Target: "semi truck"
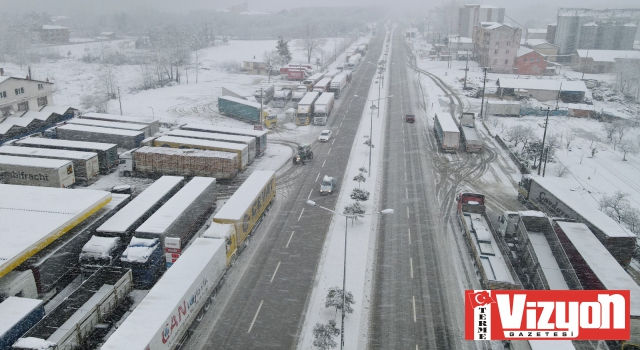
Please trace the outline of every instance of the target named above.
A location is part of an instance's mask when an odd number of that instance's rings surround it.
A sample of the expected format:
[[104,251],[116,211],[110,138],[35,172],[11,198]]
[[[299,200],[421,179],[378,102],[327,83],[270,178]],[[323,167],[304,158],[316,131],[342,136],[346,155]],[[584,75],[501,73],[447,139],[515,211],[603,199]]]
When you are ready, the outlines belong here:
[[102,350],[112,350],[133,349],[137,350],[154,349],[177,349],[188,335],[192,324],[202,319],[204,314],[210,307],[226,270],[225,259],[225,245],[224,240],[204,238],[196,238],[193,243],[177,262],[159,280],[140,303],[101,347]]
[[353,71],[356,70],[360,63],[362,55],[358,53],[356,53],[356,54],[350,57],[346,66],[346,68]]
[[334,93],[326,92],[319,97],[315,103],[313,125],[326,125],[329,117],[331,113],[334,106]]
[[226,241],[227,264],[230,265],[234,262],[237,256],[245,247],[243,244],[247,238],[258,226],[262,219],[263,215],[271,203],[276,193],[276,183],[275,172],[269,171],[255,170],[214,216],[212,226],[205,232],[204,237],[223,239]]
[[292,97],[291,101],[293,102],[293,107],[297,109],[299,102],[303,99],[307,92],[305,91],[295,91],[292,95]]
[[616,260],[623,266],[627,266],[630,262],[636,246],[636,236],[623,228],[611,218],[597,208],[597,203],[585,203],[585,200],[593,200],[589,198],[583,199],[567,189],[575,187],[574,183],[565,179],[534,176],[523,176],[518,187],[519,196],[522,200],[531,204],[536,208],[555,217],[562,217],[575,220],[586,225],[602,243]]
[[482,137],[476,127],[476,123],[475,122],[476,118],[475,113],[467,112],[463,112],[460,118],[459,126],[461,131],[460,135],[465,147],[466,152],[472,153],[481,151],[483,146],[483,141]]
[[3,319],[0,325],[0,350],[9,350],[14,343],[26,332],[44,317],[45,313],[43,301],[35,299],[18,297],[10,297],[0,303],[0,313]]
[[239,171],[243,171],[247,167],[249,160],[249,152],[247,146],[239,143],[224,142],[201,139],[171,136],[162,136],[153,140],[153,146],[158,147],[167,147],[183,149],[198,149],[232,153],[237,155],[237,159],[236,166]]
[[484,289],[522,289],[522,285],[509,259],[510,252],[505,243],[496,233],[486,213],[485,196],[477,193],[460,193],[457,198],[458,219],[463,230],[463,234],[470,249],[474,262],[479,275],[481,284]]
[[266,106],[273,99],[275,92],[275,85],[273,84],[261,84],[259,88],[258,87],[254,93],[254,96],[257,102],[261,103]]
[[56,294],[70,283],[79,273],[78,259],[83,247],[87,243],[94,231],[98,227],[122,208],[130,201],[131,196],[122,194],[111,194],[111,201],[60,237],[19,265],[12,271],[0,279],[0,300],[13,295],[19,295],[30,298],[41,299],[46,302],[53,298]]
[[347,75],[345,74],[338,74],[333,78],[331,82],[328,90],[329,92],[333,92],[336,99],[340,97],[341,92],[345,89],[346,89],[347,83]]
[[317,82],[324,78],[324,74],[322,73],[316,73],[307,78],[304,79],[302,83],[304,85],[307,87],[307,91],[310,91]]
[[[180,256],[182,251],[187,247],[197,231],[215,209],[215,203],[217,199],[216,184],[216,178],[194,177],[177,193],[135,230],[133,236],[137,238],[158,239],[160,243],[159,247],[166,255],[166,267],[170,267]],[[134,276],[145,272],[134,269]]]
[[166,134],[169,136],[183,137],[190,138],[225,142],[236,143],[248,146],[249,155],[248,162],[251,163],[256,158],[257,154],[255,139],[255,137],[240,135],[234,135],[211,132],[195,131],[176,129]]
[[0,154],[5,155],[21,157],[42,158],[51,159],[68,160],[73,163],[74,172],[77,183],[81,183],[88,185],[96,181],[98,177],[99,167],[98,154],[91,152],[61,150],[41,148],[37,148],[14,146],[4,146],[0,148]]
[[45,136],[49,138],[79,141],[86,141],[108,143],[113,143],[122,148],[130,149],[141,146],[139,145],[145,138],[145,132],[90,126],[66,124],[45,130]]
[[130,242],[120,257],[120,263],[123,268],[131,269],[135,288],[146,289],[151,288],[158,279],[160,275],[164,270],[163,266],[166,260],[162,247],[158,238],[150,239],[132,237]]
[[68,188],[75,184],[75,174],[72,162],[68,160],[51,159],[0,155],[0,183],[19,185],[54,187]]
[[184,149],[161,147],[150,147],[146,146],[125,152],[120,155],[119,172],[121,176],[128,176],[158,178],[163,175],[196,176],[213,177],[221,179],[232,179],[238,174],[238,158],[236,153],[194,149]]
[[336,69],[328,71],[324,74],[324,78],[326,78],[333,79],[336,75],[340,74],[340,71]]
[[127,130],[140,132],[144,132],[145,136],[146,137],[154,136],[150,132],[150,127],[146,124],[139,124],[118,122],[98,120],[94,119],[85,119],[75,118],[66,121],[65,124],[81,125],[90,126],[103,127],[117,129]]
[[314,104],[321,94],[318,92],[312,91],[307,93],[304,97],[298,104],[296,115],[296,125],[302,126],[310,124],[314,111]]
[[116,144],[92,142],[76,141],[54,139],[31,137],[16,141],[11,145],[20,146],[66,150],[90,152],[94,152],[98,154],[99,170],[101,174],[107,174],[116,169],[118,165],[118,159],[117,146]]
[[453,118],[449,113],[442,112],[435,115],[434,122],[434,131],[441,149],[446,152],[455,153],[459,146],[460,132]]
[[273,107],[278,108],[284,108],[289,101],[290,101],[292,97],[292,93],[290,89],[283,89],[275,92],[274,97]]
[[141,118],[130,116],[117,115],[101,113],[85,113],[80,116],[80,118],[85,119],[103,120],[106,121],[148,125],[149,127],[149,136],[146,137],[155,135],[159,131],[160,121],[158,120],[150,120],[146,116],[145,118]]
[[132,302],[128,296],[133,288],[131,270],[113,267],[103,267],[92,275],[77,288],[74,292],[30,329],[13,345],[13,349],[32,350],[55,350],[88,349],[97,346],[92,339],[97,338],[96,334],[107,331],[113,322],[123,315],[127,305]]
[[328,91],[331,82],[331,78],[327,78],[325,77],[316,83],[313,88],[312,91],[322,93]]
[[271,115],[266,109],[266,105],[261,105],[258,103],[227,96],[220,96],[218,99],[218,109],[220,113],[231,118],[251,123],[258,124],[264,123],[269,128],[274,127],[277,122],[277,119],[275,115]]
[[253,137],[255,139],[256,147],[256,155],[261,156],[267,150],[267,136],[268,132],[263,130],[258,130],[242,128],[236,128],[203,124],[198,124],[193,123],[189,124],[181,125],[180,129],[185,130],[197,131],[215,133]]

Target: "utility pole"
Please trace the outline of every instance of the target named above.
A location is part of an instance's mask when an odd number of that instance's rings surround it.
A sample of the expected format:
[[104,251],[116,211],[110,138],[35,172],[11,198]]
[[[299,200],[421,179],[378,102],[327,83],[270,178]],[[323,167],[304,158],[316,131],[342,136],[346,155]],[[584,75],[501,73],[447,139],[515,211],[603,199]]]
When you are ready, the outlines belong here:
[[372,142],[372,130],[373,120],[372,118],[373,114],[373,110],[378,108],[373,104],[373,100],[372,102],[371,109],[370,126],[369,145],[370,150],[369,155],[369,178],[371,175],[371,160],[373,143]]
[[[487,71],[491,69],[491,67],[483,67],[484,74],[483,83],[482,98],[480,116],[481,120],[483,120],[484,104],[485,93],[486,83],[486,79]],[[465,81],[466,83],[466,78]]]
[[[585,72],[585,68],[581,63],[581,67],[583,71],[582,74],[582,78],[580,79],[584,79]],[[586,63],[588,59],[589,49],[587,49],[587,51],[585,59],[585,63]]]
[[543,139],[540,154],[540,158],[538,167],[538,171],[537,175],[540,175],[541,172],[542,160],[544,153],[544,152],[546,137],[548,123],[548,119],[550,111],[550,107],[547,107],[547,111],[544,129]]
[[120,110],[120,115],[124,114],[122,112],[121,96],[120,91],[120,87],[118,87],[118,95]]
[[467,90],[467,75],[468,71],[469,53],[467,49],[466,52],[466,57],[465,74],[463,90]]
[[546,173],[546,168],[548,160],[549,152],[549,147],[547,147],[545,151],[545,162],[544,167],[543,174],[542,176],[544,177]]
[[562,88],[562,82],[560,82],[560,86],[557,97],[556,102],[556,109],[558,109],[559,99],[561,94]]
[[259,119],[261,128],[263,125],[263,119],[262,121],[263,115],[263,88],[260,88],[260,114]]

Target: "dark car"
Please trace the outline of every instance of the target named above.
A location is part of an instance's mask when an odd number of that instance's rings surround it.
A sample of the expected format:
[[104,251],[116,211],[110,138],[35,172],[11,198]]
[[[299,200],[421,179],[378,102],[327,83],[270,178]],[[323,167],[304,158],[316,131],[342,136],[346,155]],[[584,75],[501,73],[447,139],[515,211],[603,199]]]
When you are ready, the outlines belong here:
[[131,194],[134,192],[135,188],[135,186],[127,185],[119,185],[112,187],[110,191],[111,193],[120,194]]
[[405,117],[405,121],[409,123],[414,123],[415,121],[415,115],[406,115]]

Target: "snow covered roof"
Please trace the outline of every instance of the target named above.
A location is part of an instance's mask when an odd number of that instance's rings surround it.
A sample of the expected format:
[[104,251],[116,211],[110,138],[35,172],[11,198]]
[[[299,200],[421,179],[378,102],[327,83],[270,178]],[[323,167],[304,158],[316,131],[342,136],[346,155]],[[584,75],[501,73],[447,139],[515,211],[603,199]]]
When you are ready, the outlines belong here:
[[529,231],[528,234],[530,241],[542,270],[551,290],[568,290],[569,288],[563,276],[560,268],[553,254],[548,241],[543,233]]
[[193,138],[170,136],[163,136],[156,139],[156,141],[161,143],[165,142],[188,145],[196,146],[211,147],[228,150],[244,152],[248,149],[247,145],[237,143],[216,141]]
[[0,277],[4,275],[74,227],[80,222],[104,206],[111,200],[112,196],[109,192],[95,190],[77,189],[70,189],[0,184],[0,221],[2,225],[0,232],[0,241],[4,242],[0,247]]
[[5,334],[32,311],[43,303],[43,301],[35,299],[10,296],[0,304],[0,322],[0,338],[3,338]]
[[549,46],[553,46],[556,47],[556,45],[551,44],[544,39],[526,39],[526,43],[531,46],[534,47],[541,45]]
[[437,114],[436,113],[436,117],[443,131],[448,132],[459,132],[459,130],[451,114],[445,112],[441,112]]
[[[261,108],[261,105],[258,103],[246,100],[246,99],[237,98],[232,96],[219,96],[218,99],[220,99],[227,100],[246,105],[259,109]],[[262,106],[263,110],[267,106]]]
[[546,28],[544,29],[527,29],[528,33],[531,34],[545,34],[547,33],[547,29]]
[[124,233],[131,229],[131,226],[135,223],[148,212],[163,198],[169,193],[178,187],[185,178],[178,176],[162,176],[124,207],[98,228],[95,232],[112,233]]
[[520,57],[529,53],[534,52],[535,52],[534,50],[524,47],[520,47],[517,51],[516,57]]
[[28,111],[19,117],[15,116],[10,116],[5,119],[0,125],[0,134],[3,134],[10,130],[13,126],[26,127],[32,122],[37,119],[46,122],[51,117],[51,113],[42,112],[34,111]]
[[513,27],[511,25],[507,23],[489,22],[481,22],[480,25],[482,28],[490,30],[496,29],[505,26],[511,28]]
[[11,165],[16,165],[28,167],[47,168],[56,169],[64,167],[72,163],[68,160],[40,158],[24,157],[16,156],[0,155],[0,164]]
[[227,152],[211,150],[190,149],[186,149],[163,147],[154,147],[145,146],[134,151],[137,153],[159,154],[180,155],[193,155],[199,157],[220,158],[225,159],[229,159],[237,161],[238,154],[234,152]]
[[119,237],[102,237],[93,235],[90,239],[82,248],[82,255],[88,255],[101,257],[105,257],[109,256],[112,251],[118,246],[120,239]]
[[65,130],[71,130],[85,132],[97,133],[114,135],[118,135],[135,137],[139,135],[143,134],[143,132],[127,130],[102,127],[87,126],[83,125],[66,124],[57,128]]
[[14,344],[17,348],[24,349],[31,349],[46,350],[54,348],[56,344],[46,340],[34,337],[27,337],[25,338],[19,338]]
[[490,105],[519,105],[521,104],[517,101],[503,100],[487,100],[487,104]]
[[35,145],[50,146],[71,147],[105,151],[113,148],[118,146],[116,144],[100,143],[96,142],[78,141],[56,139],[40,138],[27,138],[14,142],[14,144],[23,145]]
[[154,120],[149,120],[149,118],[141,118],[132,116],[124,115],[117,115],[102,113],[85,113],[80,116],[80,118],[95,119],[101,119],[105,120],[119,122],[117,121],[123,122],[143,124],[149,124],[154,122]]
[[74,160],[78,159],[83,160],[88,160],[97,157],[97,153],[80,151],[60,150],[56,149],[23,147],[19,146],[2,146],[0,149],[0,154],[7,155],[14,155],[18,156],[22,155],[47,157]]
[[222,239],[226,239],[230,238],[233,233],[235,232],[234,225],[230,224],[222,224],[213,222],[211,226],[204,232],[202,237],[209,238]]
[[229,199],[221,209],[214,215],[214,221],[219,220],[231,220],[235,221],[239,220],[244,216],[246,211],[250,208],[254,200],[260,195],[260,191],[265,188],[274,177],[275,173],[274,171],[256,170],[244,182]]
[[251,129],[230,127],[210,125],[206,124],[201,124],[192,123],[181,126],[181,129],[197,129],[205,131],[226,133],[235,134],[247,135],[257,137],[261,137],[267,134],[268,131],[264,130],[257,130]]
[[177,129],[169,132],[167,135],[171,136],[186,137],[196,138],[203,139],[208,139],[222,141],[227,141],[245,143],[256,142],[254,137],[238,135],[233,135],[217,133],[192,131],[186,130]]
[[589,58],[596,62],[614,62],[618,59],[640,59],[640,51],[630,50],[577,50],[577,53],[580,58]]
[[68,29],[67,27],[51,25],[43,25],[42,28],[44,30],[57,30]]
[[640,287],[629,275],[589,229],[587,226],[581,223],[563,222],[556,222],[593,272],[602,283],[607,290],[630,290],[631,294],[631,316],[640,316]]
[[587,92],[587,87],[583,81],[554,80],[550,79],[523,79],[503,78],[499,78],[497,83],[500,88],[506,88],[532,90],[547,90],[558,91],[561,87],[563,91],[574,91]]
[[160,241],[156,238],[152,239],[133,237],[132,238],[128,246],[122,254],[120,260],[124,262],[138,262],[143,263],[147,261],[156,248]]
[[67,106],[63,106],[47,105],[40,110],[40,112],[52,114],[53,113],[61,115],[63,115],[70,109],[74,109],[71,107]]
[[139,131],[144,131],[148,126],[143,124],[135,123],[127,123],[106,121],[90,119],[78,119],[77,118],[66,121],[67,124],[81,125],[90,126],[96,126],[109,128],[130,130]]

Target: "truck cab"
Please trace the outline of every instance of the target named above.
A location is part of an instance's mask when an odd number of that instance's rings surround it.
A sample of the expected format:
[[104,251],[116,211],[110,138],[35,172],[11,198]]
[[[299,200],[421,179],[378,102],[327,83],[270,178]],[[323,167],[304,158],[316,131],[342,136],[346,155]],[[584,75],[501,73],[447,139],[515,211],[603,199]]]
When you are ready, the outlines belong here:
[[80,270],[83,278],[87,278],[97,270],[104,266],[110,266],[114,264],[115,260],[121,251],[121,239],[118,237],[108,237],[92,236],[90,240],[84,245],[80,255],[79,260],[81,266]]
[[518,212],[506,211],[502,215],[498,217],[499,227],[499,232],[502,237],[512,237],[516,232],[518,223],[520,217]]
[[325,175],[320,186],[320,194],[323,195],[328,195],[333,193],[336,188],[336,178]]
[[4,276],[0,278],[0,302],[1,302],[8,298],[13,296],[36,299],[39,297],[35,279],[32,270],[20,271],[13,270]]
[[213,222],[211,226],[205,231],[202,237],[206,238],[215,239],[220,239],[225,241],[226,251],[226,263],[227,267],[231,266],[235,262],[238,252],[238,248],[236,231],[234,225],[230,224],[222,224]]
[[165,263],[163,263],[164,255],[160,242],[157,238],[149,239],[133,237],[120,258],[122,267],[131,269],[134,283],[138,288],[147,289],[153,286],[164,270]]
[[137,149],[134,149],[123,153],[119,155],[119,159],[118,170],[119,176],[130,176],[134,173],[133,152]]

